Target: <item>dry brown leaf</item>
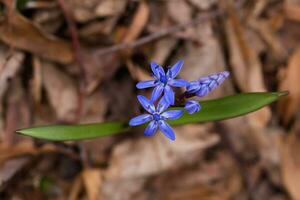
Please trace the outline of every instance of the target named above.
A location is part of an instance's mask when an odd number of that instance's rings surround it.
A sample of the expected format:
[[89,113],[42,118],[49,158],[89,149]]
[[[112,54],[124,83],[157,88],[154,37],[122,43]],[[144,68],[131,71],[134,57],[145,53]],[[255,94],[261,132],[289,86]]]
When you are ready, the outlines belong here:
[[254,20],[249,20],[249,24],[256,30],[260,33],[261,36],[267,44],[269,46],[270,50],[274,55],[273,57],[276,59],[281,60],[285,57],[286,53],[287,53],[280,42],[279,38],[272,29],[271,25],[272,25],[269,21],[265,20],[260,20],[252,19]]
[[[264,83],[262,70],[262,66],[257,54],[256,50],[251,47],[251,41],[246,39],[246,30],[241,23],[233,7],[232,1],[220,1],[224,4],[222,4],[229,13],[229,18],[225,21],[226,35],[228,39],[228,43],[230,51],[230,61],[232,68],[233,74],[236,80],[238,85],[242,91],[249,92],[261,92],[266,91],[266,87]],[[253,127],[262,128],[266,126],[269,121],[271,117],[271,112],[268,106],[263,108],[257,111],[248,115],[249,121]]]
[[76,118],[76,114],[78,107],[78,92],[75,85],[74,81],[66,74],[58,69],[54,64],[47,62],[43,62],[42,65],[43,80],[43,84],[45,88],[51,105],[54,109],[59,120],[63,120],[70,121],[74,120]]
[[0,166],[5,162],[10,159],[23,156],[26,155],[34,155],[47,152],[47,153],[54,152],[58,152],[59,150],[52,144],[48,144],[43,146],[39,148],[34,145],[33,142],[33,141],[26,140],[18,143],[12,146],[8,146],[4,144],[0,144],[0,153],[1,151],[0,158]]
[[80,193],[83,187],[83,184],[82,175],[78,175],[80,176],[77,176],[75,180],[74,180],[72,185],[68,196],[68,200],[78,200],[79,198]]
[[206,10],[210,8],[216,4],[217,2],[217,0],[188,0],[188,1],[199,9],[202,10]]
[[42,66],[41,61],[38,57],[34,56],[33,59],[33,79],[31,83],[32,87],[32,91],[31,89],[32,95],[36,105],[38,105],[39,104],[41,100],[42,78]]
[[4,20],[0,22],[0,39],[4,42],[10,45],[30,52],[51,60],[59,62],[65,64],[73,62],[73,58],[74,60],[71,44],[68,43],[60,39],[55,38],[52,36],[48,35],[41,30],[34,24],[26,18],[21,15],[17,12],[14,12],[12,19],[11,17],[8,24],[8,20]]
[[152,55],[150,60],[152,60],[156,62],[161,64],[162,65],[167,59],[171,52],[174,48],[177,43],[177,40],[174,38],[169,37],[167,38],[163,38],[155,42],[153,50],[153,55]]
[[209,131],[207,126],[197,125],[189,125],[176,128],[177,138],[174,142],[171,142],[158,132],[153,138],[142,138],[134,140],[127,140],[119,144],[114,148],[108,171],[106,171],[105,175],[108,180],[116,180],[124,178],[126,179],[130,178],[134,178],[152,175],[171,168],[176,165],[178,167],[188,163],[194,162],[195,160],[199,160],[199,156],[204,149],[216,144],[219,140],[218,136],[213,134]]
[[109,0],[102,0],[104,1],[100,1],[95,10],[95,14],[100,17],[109,16],[117,15],[122,13],[126,6],[127,2],[126,0],[121,1]]
[[91,169],[87,168],[89,169],[85,169],[82,173],[83,182],[85,187],[86,193],[87,191],[88,200],[98,200],[101,195],[100,191],[101,191],[102,180],[101,179],[101,171],[98,169]]
[[123,1],[115,0],[100,0],[102,1],[96,0],[73,0],[69,2],[72,7],[72,11],[73,9],[75,19],[80,22],[85,22],[90,21],[99,17],[116,17],[122,13],[126,7],[127,1],[128,0],[121,0]]
[[26,157],[19,157],[21,158],[17,158],[9,160],[4,163],[3,162],[1,166],[0,164],[0,190],[1,192],[3,188],[6,183],[20,170],[30,161],[30,158]]
[[296,200],[300,200],[300,192],[299,188],[300,182],[300,128],[298,123],[295,128],[292,130],[283,143],[282,148],[282,164],[281,171],[282,169],[283,182],[292,199]]
[[[141,1],[132,21],[132,22],[129,27],[125,34],[124,38],[122,38],[122,42],[127,43],[129,43],[135,40],[140,35],[144,28],[148,20],[149,16],[149,8],[148,4],[144,1]],[[126,65],[132,77],[139,81],[143,80],[147,80],[151,79],[151,77],[147,76],[146,72],[134,65],[133,63],[130,59],[126,59]]]
[[20,81],[19,77],[14,77],[16,78],[13,78],[8,90],[7,95],[7,104],[5,116],[5,131],[3,135],[3,143],[8,144],[13,144],[16,140],[15,130],[16,130],[22,127],[27,127],[30,125],[30,121],[31,115],[28,103],[29,102],[23,99],[27,98],[25,96],[25,92],[21,84],[21,79]]
[[[182,57],[177,57],[184,60],[184,66],[181,71],[180,76],[185,79],[190,81],[197,80],[203,76],[222,71],[226,71],[224,58],[222,53],[221,48],[216,37],[213,32],[212,24],[209,20],[195,26],[196,36],[201,45],[196,44],[191,41],[186,41],[185,48],[187,53],[180,52],[179,56],[184,56]],[[209,95],[209,97],[218,97],[231,94],[232,92],[232,87],[229,80],[226,80],[218,89]]]
[[288,61],[288,65],[286,71],[285,69],[285,74],[281,79],[279,85],[279,90],[281,91],[285,90],[289,91],[289,95],[281,99],[278,103],[278,110],[281,117],[284,123],[287,124],[291,120],[295,113],[299,110],[300,100],[300,88],[298,87],[299,83],[300,71],[300,48],[297,48],[290,57]]
[[287,18],[293,20],[300,21],[300,5],[299,1],[286,0],[284,3],[284,10]]
[[9,80],[15,77],[15,76],[21,68],[22,67],[21,63],[22,64],[24,58],[24,54],[21,54],[23,53],[17,51],[12,54],[9,58],[6,58],[7,50],[7,48],[4,48],[3,45],[0,49],[0,101],[2,101],[3,96],[6,91],[9,84]]
[[201,200],[229,200],[229,198],[224,196],[223,194],[217,193],[219,192],[210,187],[204,186],[195,186],[191,188],[186,188],[182,191],[175,191],[169,194],[165,195],[162,199],[167,200]]
[[167,8],[167,12],[174,21],[178,23],[185,23],[190,21],[192,16],[192,10],[187,2],[183,0],[179,1],[166,1]]
[[146,24],[148,20],[149,16],[149,8],[148,4],[144,1],[141,1],[138,8],[130,25],[123,40],[124,43],[128,43],[133,41],[140,35]]
[[113,181],[107,181],[103,183],[102,191],[104,200],[146,200],[146,198],[141,198],[137,197],[137,193],[138,193],[144,190],[143,186],[145,185],[146,179],[144,178],[137,178],[133,179],[129,179]]
[[149,73],[144,70],[145,69],[140,68],[133,63],[130,59],[126,59],[126,64],[129,71],[131,75],[135,80],[140,81],[151,80],[152,78],[149,74]]

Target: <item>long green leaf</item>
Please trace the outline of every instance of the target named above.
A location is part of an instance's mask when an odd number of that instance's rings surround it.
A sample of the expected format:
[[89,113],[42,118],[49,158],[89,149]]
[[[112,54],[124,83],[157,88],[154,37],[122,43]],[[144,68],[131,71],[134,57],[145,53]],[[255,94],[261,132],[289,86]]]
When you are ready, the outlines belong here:
[[[172,121],[167,121],[172,125],[179,125],[191,123],[195,123],[219,120],[231,118],[243,115],[257,110],[275,101],[280,97],[287,94],[287,92],[275,92],[273,93],[244,93],[213,100],[201,101],[202,108],[200,112],[190,115],[186,113],[179,119]],[[106,136],[125,132],[131,128],[125,122],[108,122],[106,123],[87,124],[79,125],[56,125],[35,127],[22,129],[17,131],[18,133],[37,138],[60,141],[73,140],[80,140]]]

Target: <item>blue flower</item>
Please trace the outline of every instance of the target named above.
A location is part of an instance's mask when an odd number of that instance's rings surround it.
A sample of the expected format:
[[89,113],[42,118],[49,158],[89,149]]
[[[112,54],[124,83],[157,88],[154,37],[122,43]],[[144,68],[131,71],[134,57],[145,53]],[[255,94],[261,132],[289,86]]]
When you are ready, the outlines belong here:
[[190,114],[192,114],[196,112],[199,112],[201,108],[201,104],[200,106],[199,102],[192,100],[188,100],[187,102],[186,100],[185,106],[186,107],[184,107],[186,111]]
[[153,74],[154,80],[143,81],[139,82],[136,86],[138,89],[142,89],[146,88],[155,87],[152,93],[151,97],[151,101],[154,102],[164,93],[165,98],[167,102],[171,105],[174,105],[175,101],[175,95],[173,89],[170,87],[186,87],[189,83],[186,81],[182,79],[174,79],[178,74],[180,71],[183,64],[183,60],[180,60],[176,63],[165,73],[164,69],[161,66],[154,62],[151,62],[151,67]]
[[160,100],[156,109],[153,103],[145,97],[141,95],[138,95],[137,97],[140,103],[143,107],[150,114],[143,114],[133,118],[129,121],[129,125],[132,126],[137,126],[145,123],[150,122],[143,133],[147,136],[151,136],[153,135],[157,132],[158,128],[168,139],[175,140],[175,135],[172,129],[168,123],[166,123],[166,120],[172,120],[177,119],[183,114],[183,110],[171,110],[167,111],[165,110],[169,107],[169,103],[163,98]]
[[225,79],[229,76],[229,72],[228,71],[224,71],[222,72],[221,72],[209,75],[198,80],[190,82],[188,86],[187,87],[187,93],[194,94],[199,97],[201,97],[205,96],[216,88],[221,84],[222,84]]

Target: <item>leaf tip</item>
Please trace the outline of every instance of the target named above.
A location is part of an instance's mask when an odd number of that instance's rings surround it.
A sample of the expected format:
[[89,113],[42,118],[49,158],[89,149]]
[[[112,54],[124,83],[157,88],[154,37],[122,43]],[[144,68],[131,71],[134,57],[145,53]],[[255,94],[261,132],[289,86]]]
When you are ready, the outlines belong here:
[[278,92],[278,96],[280,97],[289,95],[289,91],[281,91],[283,92]]
[[28,131],[25,131],[29,129],[24,128],[26,129],[19,129],[14,131],[17,133],[23,135],[28,135]]

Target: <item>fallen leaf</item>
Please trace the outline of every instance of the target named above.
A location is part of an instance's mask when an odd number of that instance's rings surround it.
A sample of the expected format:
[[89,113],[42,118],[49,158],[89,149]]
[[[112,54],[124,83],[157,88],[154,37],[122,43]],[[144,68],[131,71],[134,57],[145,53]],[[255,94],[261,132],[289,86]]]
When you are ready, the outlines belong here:
[[19,77],[14,77],[16,78],[13,78],[11,83],[8,89],[7,96],[7,105],[5,115],[5,131],[2,138],[3,138],[3,143],[8,145],[12,145],[17,139],[18,135],[15,134],[15,130],[16,130],[22,127],[28,127],[30,124],[31,113],[29,107],[28,101],[25,100],[25,92],[21,84],[21,81]]
[[98,169],[85,169],[82,173],[83,182],[85,187],[86,193],[87,191],[88,200],[95,200],[99,199],[99,196],[101,196],[101,187],[102,183],[101,176],[101,171]]
[[127,1],[126,0],[120,1],[102,0],[97,6],[95,10],[96,15],[100,17],[110,16],[115,15],[121,14],[125,8],[127,3]]
[[281,157],[282,161],[281,171],[283,178],[283,182],[287,191],[294,200],[299,200],[300,198],[300,190],[299,192],[300,179],[300,135],[299,137],[300,131],[299,124],[297,124],[292,131],[291,131],[282,145],[282,153]]
[[83,23],[84,22],[95,20],[97,18],[104,17],[108,18],[117,17],[121,14],[122,14],[127,4],[127,0],[120,1],[112,0],[101,0],[103,1],[95,0],[84,0],[86,1],[78,0],[67,1],[71,4],[70,5],[74,13],[75,20]]
[[130,59],[126,59],[126,65],[131,75],[135,80],[140,81],[151,80],[152,78],[149,74],[148,72],[141,68],[140,68],[133,63]]
[[0,101],[2,101],[3,96],[6,91],[9,84],[9,80],[15,77],[17,73],[18,73],[22,66],[22,63],[24,58],[24,54],[20,52],[17,51],[15,52],[8,58],[5,57],[6,54],[8,49],[2,46],[0,49]]
[[283,76],[280,80],[279,83],[279,90],[282,91],[286,90],[290,92],[288,96],[282,98],[278,103],[278,109],[281,119],[283,120],[284,124],[288,124],[295,114],[298,112],[300,103],[300,91],[299,87],[296,86],[299,85],[300,67],[299,69],[300,63],[300,48],[297,48],[291,55],[288,61],[288,65]]
[[17,158],[9,160],[4,163],[0,166],[0,191],[2,191],[5,185],[10,179],[14,177],[14,175],[24,167],[30,160],[30,158],[26,157],[19,157],[21,158]]
[[[242,91],[247,92],[262,92],[266,91],[266,87],[264,83],[263,75],[262,70],[262,66],[256,51],[252,48],[250,40],[247,40],[246,34],[246,29],[241,23],[235,10],[234,10],[232,1],[221,1],[221,5],[226,9],[229,14],[229,18],[225,22],[226,35],[228,39],[228,45],[230,50],[229,55],[233,73],[233,77],[236,79],[238,86]],[[271,117],[271,112],[269,107],[266,107],[248,115],[249,121],[253,127],[262,128],[266,126],[269,121]]]
[[40,59],[38,57],[34,56],[33,59],[33,78],[31,84],[32,88],[31,90],[34,101],[36,105],[40,105],[39,104],[41,100],[42,86],[42,65]]
[[217,0],[200,0],[202,1],[196,0],[188,0],[188,1],[199,9],[202,10],[206,10],[210,8],[216,4],[217,2]]
[[191,20],[192,14],[192,10],[187,2],[183,0],[179,1],[166,1],[167,11],[167,12],[174,21],[178,23],[185,23]]
[[284,3],[284,8],[285,14],[288,19],[294,20],[299,22],[300,20],[300,5],[299,1],[297,2],[298,1],[289,0],[285,0]]
[[175,38],[169,37],[167,38],[163,38],[155,42],[153,49],[153,55],[152,55],[150,60],[154,61],[161,64],[162,65],[165,63],[168,57],[176,45],[177,44],[177,40]]
[[[197,39],[201,45],[197,44],[191,41],[187,41],[183,49],[186,49],[186,53],[179,53],[178,58],[183,59],[184,61],[184,66],[180,73],[180,77],[187,80],[197,80],[204,76],[209,75],[213,73],[224,71],[226,70],[224,57],[222,53],[221,48],[216,37],[213,32],[212,22],[206,21],[202,23],[195,26],[195,31],[197,34]],[[219,97],[224,95],[228,95],[232,93],[232,86],[229,80],[225,81],[222,85],[208,96],[209,98],[214,97]]]
[[101,193],[102,192],[103,194],[102,199],[117,200],[146,200],[145,198],[141,198],[137,197],[138,192],[142,193],[146,180],[145,178],[136,178],[134,179],[129,179],[113,181],[105,181],[103,184]]
[[55,112],[59,120],[68,121],[73,121],[76,117],[78,106],[78,92],[75,85],[74,81],[68,75],[61,71],[53,64],[49,62],[42,62],[43,84],[46,90],[49,101]]
[[174,142],[168,141],[159,131],[153,138],[142,138],[134,140],[127,140],[119,144],[114,148],[110,162],[110,167],[105,173],[106,180],[113,180],[135,178],[156,174],[169,169],[175,166],[179,167],[185,164],[194,162],[194,161],[199,159],[199,156],[204,149],[216,144],[219,140],[218,136],[208,132],[208,127],[201,125],[189,125],[176,128],[177,138]]
[[144,1],[140,1],[139,5],[131,23],[127,31],[125,37],[121,40],[125,43],[128,43],[133,41],[140,35],[144,28],[148,20],[149,16],[149,8],[148,4]]
[[3,42],[15,47],[38,55],[45,58],[65,64],[73,62],[73,51],[70,43],[68,43],[51,35],[48,35],[37,27],[37,26],[17,12],[16,11],[12,13],[13,17],[8,20],[7,19],[0,22],[0,38]]
[[79,198],[80,192],[82,191],[83,185],[82,175],[78,175],[80,176],[77,176],[73,182],[73,183],[70,190],[68,197],[68,200],[78,200]]

